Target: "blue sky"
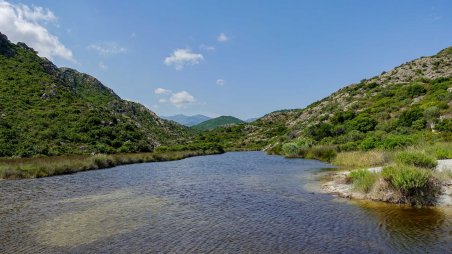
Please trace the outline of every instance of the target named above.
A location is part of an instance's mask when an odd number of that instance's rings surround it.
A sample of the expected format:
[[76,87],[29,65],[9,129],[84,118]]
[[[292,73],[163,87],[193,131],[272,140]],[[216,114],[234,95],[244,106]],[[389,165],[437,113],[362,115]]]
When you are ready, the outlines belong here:
[[245,119],[260,116],[275,110],[304,107],[344,86],[381,73],[412,59],[433,54],[444,48],[452,45],[452,1],[367,1],[355,0],[333,1],[117,1],[9,1],[0,0],[0,32],[5,33],[12,41],[21,40],[38,50],[40,54],[49,57],[59,66],[68,66],[96,77],[120,96],[144,104],[160,115],[187,114],[204,114],[209,116],[232,115]]

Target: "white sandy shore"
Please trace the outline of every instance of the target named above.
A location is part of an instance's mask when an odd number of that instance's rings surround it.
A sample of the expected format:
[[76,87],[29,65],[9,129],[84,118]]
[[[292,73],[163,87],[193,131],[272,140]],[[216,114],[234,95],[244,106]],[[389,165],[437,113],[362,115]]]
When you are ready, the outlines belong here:
[[[327,182],[322,185],[322,188],[325,192],[337,195],[341,197],[353,199],[367,199],[381,201],[392,202],[394,198],[394,193],[389,192],[383,193],[370,193],[368,194],[354,191],[352,184],[346,182],[346,178],[350,171],[343,171],[332,174],[332,181]],[[442,183],[441,188],[441,194],[438,196],[437,203],[438,206],[452,206],[452,180]],[[442,172],[446,170],[452,170],[452,159],[445,160],[438,160],[438,164],[435,171]],[[374,167],[367,170],[375,172],[380,172],[384,167]]]

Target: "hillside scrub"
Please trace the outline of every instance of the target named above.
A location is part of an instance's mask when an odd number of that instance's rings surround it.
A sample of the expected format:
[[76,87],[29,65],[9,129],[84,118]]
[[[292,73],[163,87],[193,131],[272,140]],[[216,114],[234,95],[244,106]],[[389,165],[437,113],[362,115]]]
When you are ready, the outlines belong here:
[[114,92],[92,76],[67,68],[59,68],[47,59],[39,57],[36,52],[22,43],[13,44],[0,32],[0,44],[9,49],[5,52],[0,49],[0,157],[32,157],[37,155],[54,156],[80,154],[103,153],[107,154],[122,153],[150,152],[160,145],[171,145],[185,143],[196,135],[194,131],[173,122],[161,119],[154,113],[141,104],[121,99]]

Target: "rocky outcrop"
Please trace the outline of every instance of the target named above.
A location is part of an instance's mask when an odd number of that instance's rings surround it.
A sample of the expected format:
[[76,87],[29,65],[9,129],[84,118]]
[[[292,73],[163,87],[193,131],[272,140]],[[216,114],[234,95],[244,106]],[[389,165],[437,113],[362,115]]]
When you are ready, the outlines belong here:
[[14,56],[15,54],[15,52],[12,46],[12,45],[8,39],[5,34],[0,33],[0,54],[1,54],[9,58]]

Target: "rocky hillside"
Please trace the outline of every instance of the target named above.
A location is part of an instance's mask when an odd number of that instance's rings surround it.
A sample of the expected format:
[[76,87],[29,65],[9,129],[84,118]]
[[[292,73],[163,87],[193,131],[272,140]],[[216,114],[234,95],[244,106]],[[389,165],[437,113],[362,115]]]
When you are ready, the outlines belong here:
[[329,96],[302,109],[278,111],[268,114],[252,123],[237,127],[232,130],[220,129],[210,135],[232,137],[228,142],[228,146],[238,148],[261,148],[279,150],[282,144],[289,143],[294,143],[300,146],[325,145],[335,146],[342,150],[348,150],[380,148],[394,148],[416,143],[422,140],[443,139],[450,140],[452,132],[452,46],[433,56],[420,58],[397,67],[380,75],[343,88]]
[[192,136],[192,132],[187,128],[173,122],[161,119],[154,113],[142,105],[134,102],[123,100],[112,91],[92,76],[66,68],[58,68],[52,63],[46,59],[38,56],[35,51],[23,43],[14,44],[8,41],[7,37],[0,33],[0,156],[31,156],[40,154],[51,155],[100,152],[105,153],[151,151],[157,146],[175,144],[185,142],[187,138]]

